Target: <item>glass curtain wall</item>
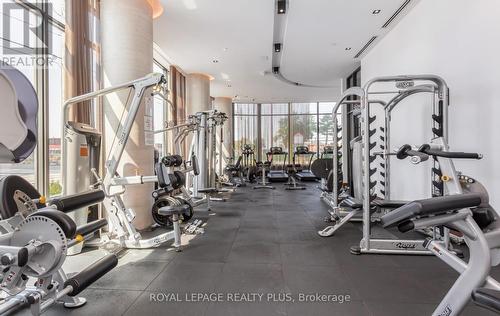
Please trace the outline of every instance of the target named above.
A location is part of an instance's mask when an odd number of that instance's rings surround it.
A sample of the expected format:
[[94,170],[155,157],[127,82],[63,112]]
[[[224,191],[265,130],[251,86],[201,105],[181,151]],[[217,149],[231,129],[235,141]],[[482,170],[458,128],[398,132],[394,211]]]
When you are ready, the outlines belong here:
[[[62,104],[62,88],[63,84],[62,71],[62,60],[64,49],[64,0],[50,0],[43,3],[38,1],[23,1],[5,0],[0,3],[0,14],[3,26],[8,24],[10,32],[4,30],[1,35],[0,48],[0,56],[4,62],[21,71],[32,83],[38,95],[39,100],[38,117],[38,147],[29,158],[18,164],[0,164],[0,176],[11,175],[19,175],[38,187],[43,194],[60,192],[60,136],[61,132],[60,119],[60,108]],[[50,49],[47,54],[39,55],[39,47],[45,47],[40,38],[48,38],[51,42]],[[44,19],[40,13],[39,8],[49,15],[49,19]],[[48,125],[49,116],[53,121]],[[49,172],[51,176],[49,181],[44,180],[49,178]],[[45,170],[47,165],[50,171]]]
[[[292,103],[234,104],[234,145],[236,157],[241,153],[241,148],[244,143],[252,144],[259,154],[262,160],[266,160],[266,154],[271,147],[279,146],[289,153],[286,163],[291,163],[296,146],[307,146],[310,152],[315,153],[315,157],[319,157],[325,146],[331,146],[333,141],[332,112],[335,102],[312,102],[310,103]],[[298,156],[296,163],[309,164],[308,156]],[[283,163],[283,157],[274,157],[273,162],[278,165]]]
[[[166,128],[166,122],[168,122],[172,119],[170,113],[170,107],[167,103],[161,96],[155,95],[154,100],[153,130],[156,131],[162,130]],[[167,155],[166,133],[155,133],[154,137],[155,157],[161,157]],[[168,73],[166,69],[159,63],[155,61],[154,63],[153,70],[156,73],[163,73],[168,78]]]
[[234,151],[236,156],[240,156],[243,146],[247,144],[251,145],[255,151],[258,146],[258,108],[257,104],[234,104]]
[[[317,116],[318,110],[318,103],[291,103],[290,128],[290,137],[291,143],[290,152],[293,154],[297,146],[307,146],[310,152],[317,153],[318,145],[318,131],[317,124],[318,120]],[[308,165],[310,156],[304,155],[298,155],[295,162],[304,165]]]
[[[288,115],[289,111],[289,107],[288,103],[283,103],[281,104],[261,104],[261,116],[260,120],[261,124],[261,156],[263,160],[267,159],[266,154],[270,149],[272,147],[282,147],[282,150],[289,153],[289,120]],[[289,161],[289,155],[286,161],[284,161],[285,156],[273,156],[273,165],[280,165]]]
[[[335,102],[320,102],[318,105],[318,151],[320,155],[323,150],[325,146],[333,146],[333,120],[332,115],[333,107],[335,106]],[[341,118],[341,114],[336,118],[340,122]]]

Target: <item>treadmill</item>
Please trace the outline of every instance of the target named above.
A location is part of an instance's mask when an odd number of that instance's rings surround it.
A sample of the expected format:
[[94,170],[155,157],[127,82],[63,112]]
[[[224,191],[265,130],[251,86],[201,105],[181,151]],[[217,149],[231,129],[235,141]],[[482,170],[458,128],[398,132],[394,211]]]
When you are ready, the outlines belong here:
[[[284,182],[288,181],[288,174],[285,172],[286,162],[288,156],[287,152],[283,151],[282,147],[271,147],[269,151],[266,153],[266,157],[267,161],[270,165],[270,169],[267,175],[268,180],[271,182]],[[273,161],[275,156],[283,156],[283,162],[281,168],[273,170]]]
[[304,156],[309,157],[307,168],[306,167],[302,168],[301,169],[300,171],[296,173],[295,177],[300,180],[303,181],[316,181],[317,177],[311,172],[311,167],[312,161],[315,155],[315,153],[314,152],[310,152],[308,147],[306,146],[297,146],[293,155],[293,165],[296,166],[296,159],[297,157]]

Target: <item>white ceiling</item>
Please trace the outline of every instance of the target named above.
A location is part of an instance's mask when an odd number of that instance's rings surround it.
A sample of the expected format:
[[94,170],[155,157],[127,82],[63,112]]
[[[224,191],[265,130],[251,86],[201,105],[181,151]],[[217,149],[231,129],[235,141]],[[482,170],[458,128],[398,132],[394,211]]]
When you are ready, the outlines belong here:
[[[359,66],[359,61],[353,58],[356,54],[372,36],[382,34],[381,27],[385,22],[402,4],[404,0],[288,0],[280,71],[287,79],[309,85],[329,86],[329,88],[296,87],[280,81],[271,74],[272,64],[275,0],[162,0],[165,10],[163,15],[154,22],[154,39],[173,64],[177,65],[187,73],[205,73],[215,78],[211,83],[211,95],[215,97],[224,96],[237,97],[239,101],[275,102],[282,101],[335,101],[340,93],[340,81]],[[381,13],[377,15],[371,14],[374,9],[380,9]],[[214,59],[219,61],[213,64]]]

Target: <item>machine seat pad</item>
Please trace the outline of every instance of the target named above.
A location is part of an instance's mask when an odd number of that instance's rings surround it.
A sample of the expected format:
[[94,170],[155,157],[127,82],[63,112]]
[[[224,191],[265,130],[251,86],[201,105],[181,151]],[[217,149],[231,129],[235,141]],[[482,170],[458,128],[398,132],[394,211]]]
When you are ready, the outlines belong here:
[[62,212],[54,209],[43,209],[31,214],[28,218],[32,216],[41,216],[46,217],[52,220],[57,223],[63,231],[67,239],[74,239],[76,235],[77,227],[75,223],[69,216]]
[[471,296],[473,301],[478,305],[485,308],[497,313],[500,313],[500,291],[493,290],[484,288],[480,288],[473,291]]
[[[407,204],[408,202],[409,201],[391,200],[376,199],[372,201],[371,202],[371,207],[374,207],[388,209],[395,209]],[[354,209],[358,209],[363,208],[363,201],[352,197],[349,197],[345,199],[340,203],[340,206],[347,207]]]
[[388,227],[393,226],[418,216],[426,216],[438,214],[470,207],[478,207],[482,202],[480,194],[463,194],[438,197],[413,201],[386,214],[381,218],[381,222],[384,227]]
[[176,206],[166,206],[162,207],[158,210],[158,214],[160,215],[167,216],[175,214],[184,214],[189,212],[190,206],[187,204],[182,204],[184,205]]
[[[15,215],[19,211],[17,205],[14,199],[14,193],[18,190],[23,192],[32,199],[37,199],[40,197],[40,193],[28,181],[21,177],[16,175],[11,175],[0,179],[0,215],[2,219],[6,219],[10,218]],[[41,204],[36,206],[41,207]]]
[[340,202],[340,206],[344,207],[348,207],[354,209],[359,209],[363,207],[363,203],[362,200],[357,199],[353,197],[348,197],[346,198]]

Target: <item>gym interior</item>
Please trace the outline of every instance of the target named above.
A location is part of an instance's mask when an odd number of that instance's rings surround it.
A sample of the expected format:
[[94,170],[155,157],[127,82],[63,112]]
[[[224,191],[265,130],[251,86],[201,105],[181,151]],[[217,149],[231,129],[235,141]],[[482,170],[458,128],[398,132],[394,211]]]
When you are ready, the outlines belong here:
[[495,89],[499,89],[500,2],[493,0],[1,0],[0,123],[0,315],[290,315],[435,315],[499,315],[500,309],[500,219],[500,175],[498,142],[500,109]]

